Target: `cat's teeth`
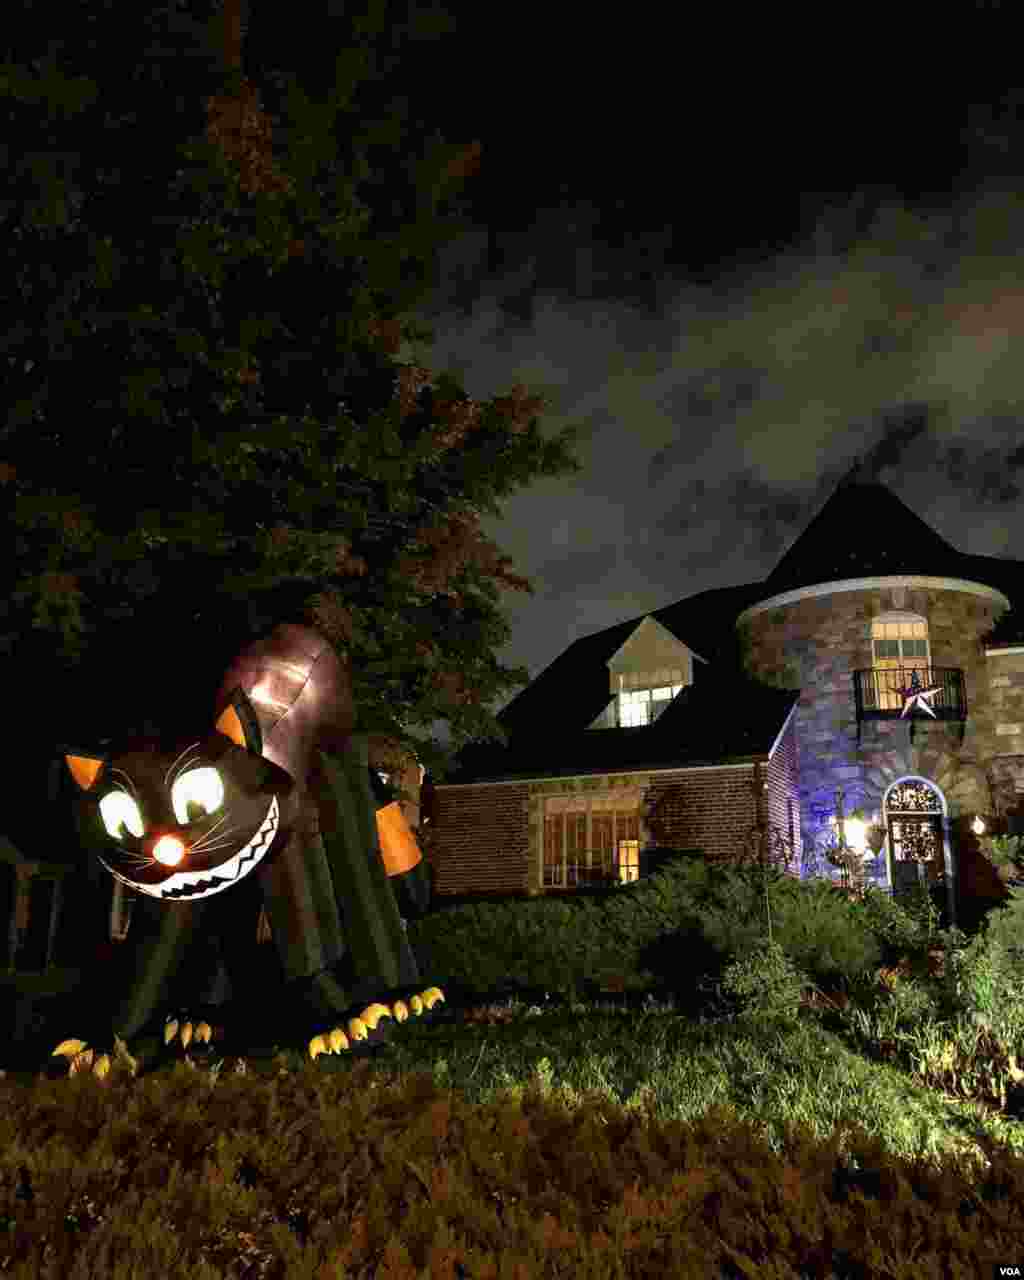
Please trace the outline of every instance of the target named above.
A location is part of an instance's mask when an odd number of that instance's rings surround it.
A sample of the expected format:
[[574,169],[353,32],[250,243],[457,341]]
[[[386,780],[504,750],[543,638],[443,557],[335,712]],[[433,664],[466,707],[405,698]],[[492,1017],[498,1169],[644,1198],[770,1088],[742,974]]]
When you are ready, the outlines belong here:
[[272,844],[277,827],[279,811],[276,797],[272,797],[266,818],[253,837],[239,853],[212,871],[176,873],[149,892],[163,898],[174,897],[180,900],[187,895],[174,892],[183,889],[194,888],[203,890],[195,896],[209,897],[232,885],[258,865]]

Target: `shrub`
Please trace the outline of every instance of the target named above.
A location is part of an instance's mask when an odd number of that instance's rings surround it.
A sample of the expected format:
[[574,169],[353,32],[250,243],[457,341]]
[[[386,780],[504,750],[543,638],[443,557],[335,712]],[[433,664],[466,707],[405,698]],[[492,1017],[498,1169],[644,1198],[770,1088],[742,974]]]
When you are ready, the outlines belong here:
[[1024,893],[1014,890],[1006,905],[991,912],[979,932],[966,947],[959,958],[958,977],[961,1000],[969,1012],[994,1021],[999,1017],[1024,1015]]
[[738,959],[726,966],[719,983],[713,985],[731,1001],[740,1017],[760,1025],[793,1024],[798,1017],[802,993],[808,979],[789,959],[777,941],[766,943],[760,954]]
[[894,987],[889,998],[894,1008],[897,1024],[909,1028],[939,1016],[941,1011],[941,1002],[935,993],[915,983],[897,982]]
[[936,931],[938,922],[937,911],[927,890],[921,886],[917,886],[895,901],[886,890],[870,885],[861,900],[849,902],[849,909],[854,918],[861,922],[875,936],[894,950],[899,951],[918,948],[926,944]]
[[[882,957],[876,938],[851,909],[851,903],[835,893],[827,882],[816,880],[804,882],[777,872],[767,876],[767,894],[770,902],[772,937],[799,968],[826,978],[838,973],[849,980],[877,967]],[[738,956],[760,951],[768,938],[765,904],[765,879],[760,871],[734,870],[723,884],[719,905],[704,914],[704,934],[721,950]]]

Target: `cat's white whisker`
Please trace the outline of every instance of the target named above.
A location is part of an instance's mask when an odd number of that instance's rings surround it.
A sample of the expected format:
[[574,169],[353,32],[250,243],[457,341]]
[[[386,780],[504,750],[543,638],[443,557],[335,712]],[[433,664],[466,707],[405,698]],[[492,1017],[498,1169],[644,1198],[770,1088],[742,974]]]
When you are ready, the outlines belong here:
[[[162,900],[185,900],[194,896],[209,897],[236,883],[250,873],[263,859],[277,837],[280,816],[277,796],[272,796],[263,822],[248,842],[232,857],[212,869],[200,870],[183,870],[175,872],[155,885],[146,885],[128,880],[100,856],[108,871],[137,890]],[[230,837],[238,828],[234,827],[220,833],[217,841],[211,841],[208,833],[191,848],[190,853],[207,853],[230,842]],[[140,865],[151,865],[148,859],[123,851],[121,856]]]
[[266,816],[260,827],[244,848],[213,871],[181,872],[174,874],[150,892],[164,899],[181,899],[191,896],[191,892],[200,892],[205,899],[221,891],[251,872],[254,867],[260,863],[274,841],[279,824],[279,809],[276,797],[272,797]]

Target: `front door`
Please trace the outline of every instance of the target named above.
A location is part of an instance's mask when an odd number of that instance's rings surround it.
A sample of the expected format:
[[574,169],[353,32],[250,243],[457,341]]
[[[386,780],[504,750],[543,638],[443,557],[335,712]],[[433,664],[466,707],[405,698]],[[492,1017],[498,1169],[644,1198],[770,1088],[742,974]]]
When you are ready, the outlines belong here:
[[894,890],[897,895],[918,883],[930,883],[938,878],[943,866],[943,850],[941,817],[932,815],[922,816],[894,813],[888,815],[888,833],[893,856]]

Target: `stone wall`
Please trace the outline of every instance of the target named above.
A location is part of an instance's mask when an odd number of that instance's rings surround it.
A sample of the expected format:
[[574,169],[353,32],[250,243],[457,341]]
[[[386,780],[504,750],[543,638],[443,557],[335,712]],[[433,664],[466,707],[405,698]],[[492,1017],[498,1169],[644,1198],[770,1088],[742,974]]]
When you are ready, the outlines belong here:
[[[740,640],[748,673],[768,683],[797,683],[802,691],[796,714],[802,823],[805,846],[822,846],[828,816],[834,811],[836,787],[843,786],[845,813],[861,806],[870,814],[880,811],[887,786],[905,775],[919,776],[934,782],[945,796],[949,817],[993,811],[991,776],[997,748],[1011,739],[999,724],[1024,722],[1024,664],[994,691],[990,685],[999,659],[986,658],[980,639],[1002,611],[995,601],[953,589],[895,586],[891,588],[837,592],[784,604],[752,615],[742,624]],[[918,719],[912,745],[907,720],[863,722],[858,746],[853,671],[872,667],[871,619],[892,609],[916,613],[928,621],[932,665],[963,670],[968,712],[962,746],[959,723]]]
[[987,723],[992,748],[990,773],[993,792],[993,811],[1002,815],[1019,809],[1024,799],[1024,647],[1009,647],[1002,650],[989,650],[986,661],[989,672],[988,688]]

